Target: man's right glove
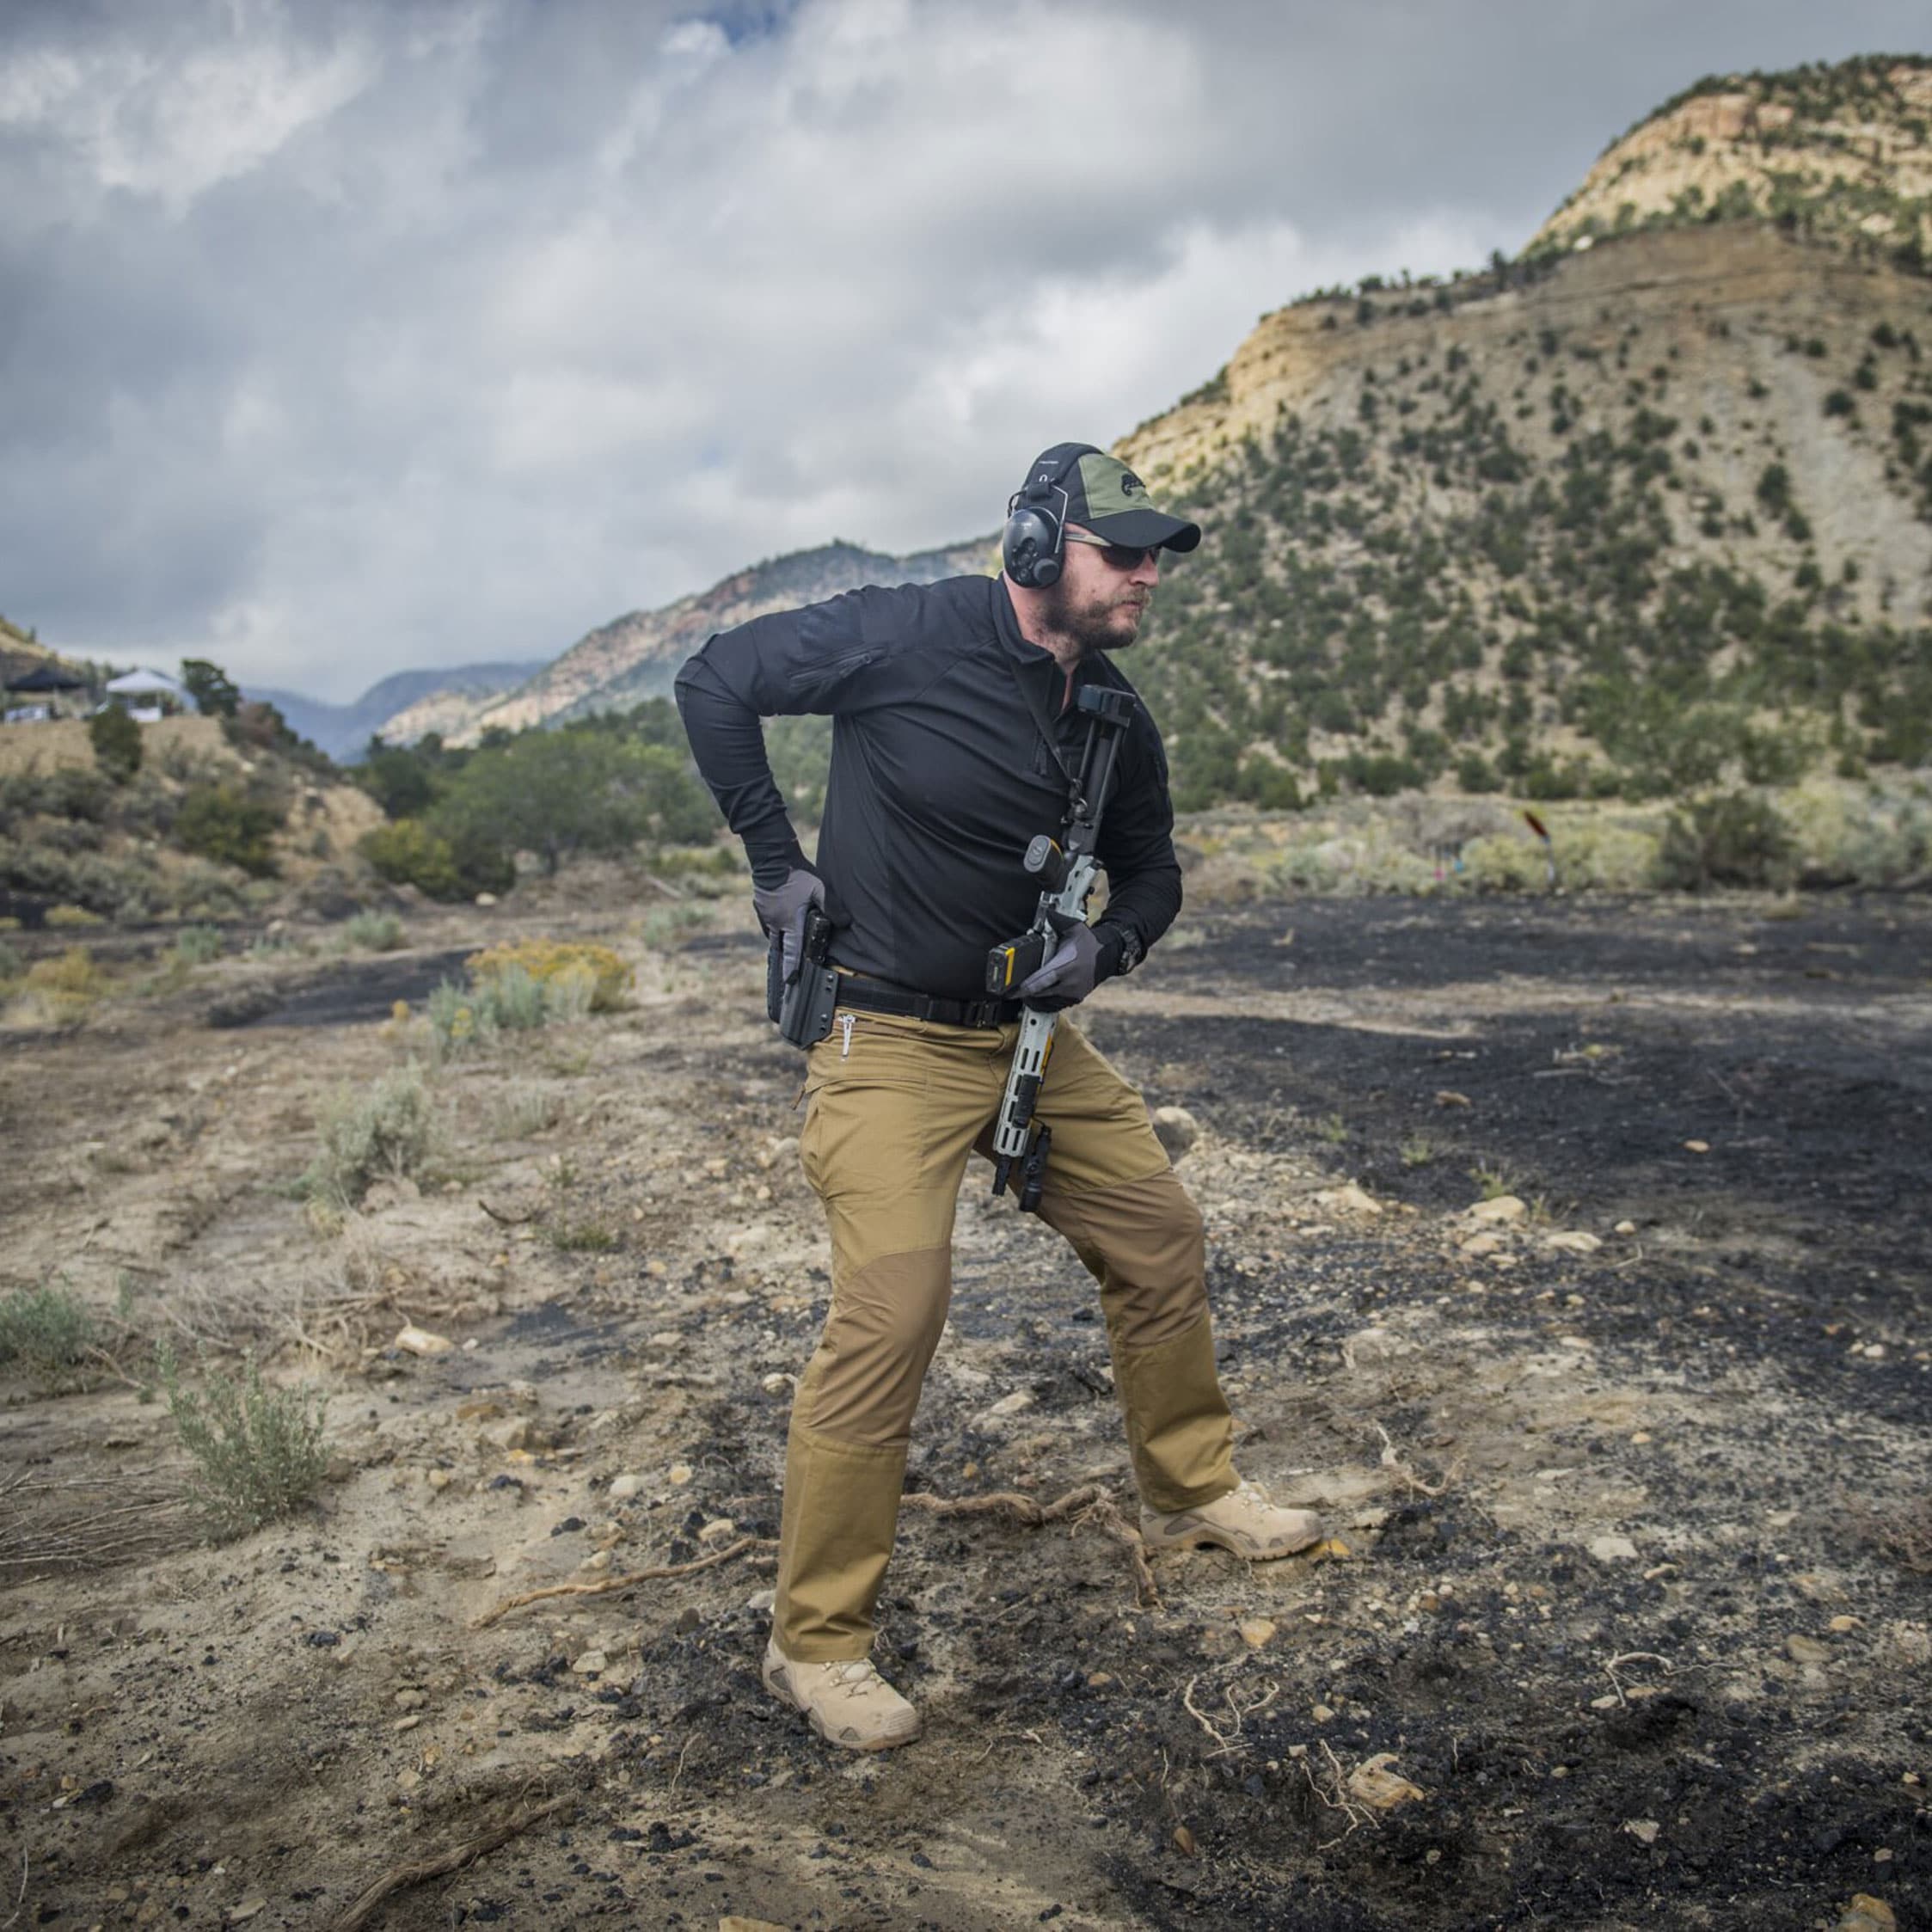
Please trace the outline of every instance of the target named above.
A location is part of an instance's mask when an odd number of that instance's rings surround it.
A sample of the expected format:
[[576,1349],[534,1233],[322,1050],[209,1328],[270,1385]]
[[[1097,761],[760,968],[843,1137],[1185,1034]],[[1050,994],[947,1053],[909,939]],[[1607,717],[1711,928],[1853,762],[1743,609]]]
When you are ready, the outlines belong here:
[[753,905],[767,938],[782,933],[782,968],[784,980],[788,983],[798,971],[802,948],[807,908],[814,904],[824,905],[825,894],[823,880],[814,872],[804,867],[794,867],[782,885],[772,889],[754,888]]

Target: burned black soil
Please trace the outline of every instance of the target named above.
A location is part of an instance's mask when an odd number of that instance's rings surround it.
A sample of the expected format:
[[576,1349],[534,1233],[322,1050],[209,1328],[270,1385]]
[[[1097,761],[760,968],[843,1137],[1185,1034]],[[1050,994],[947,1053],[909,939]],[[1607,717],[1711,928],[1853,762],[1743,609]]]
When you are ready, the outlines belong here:
[[[538,1156],[371,1216],[405,1273],[410,1219],[445,1247],[473,1241],[501,1308],[446,1327],[470,1348],[423,1360],[382,1351],[341,1397],[348,1478],[325,1517],[154,1570],[13,1590],[4,1637],[28,1675],[0,1760],[42,1923],[119,1923],[147,1901],[205,1924],[259,1897],[255,1925],[334,1926],[372,1876],[475,1839],[537,1799],[573,1802],[461,1869],[398,1887],[374,1924],[715,1926],[727,1913],[801,1928],[1156,1928],[1830,1927],[1865,1892],[1912,1926],[1932,1917],[1931,1679],[1932,918],[1923,904],[1718,905],[1334,902],[1205,912],[1083,1021],[1155,1105],[1186,1107],[1199,1137],[1179,1163],[1210,1224],[1216,1322],[1244,1472],[1326,1513],[1334,1538],[1313,1556],[1253,1568],[1214,1551],[1157,1560],[1144,1602],[1125,1547],[1095,1518],[1041,1527],[909,1504],[882,1609],[878,1662],[925,1714],[921,1741],[880,1760],[833,1755],[758,1684],[788,1388],[825,1314],[825,1249],[790,1146],[799,1063],[757,1022],[757,955],[733,943],[690,954],[663,1001],[555,1050],[570,1107]],[[1045,1501],[1089,1485],[1134,1512],[1091,1285],[1046,1230],[989,1198],[976,1170],[960,1202],[954,1314],[919,1415],[907,1487],[931,1504],[1005,1491]],[[616,1573],[721,1557],[707,1569],[482,1619],[512,1592],[575,1578],[604,1547]],[[248,1035],[280,1052],[374,1056],[371,1024],[284,1027],[273,1016]],[[595,1253],[527,1237],[543,1228],[623,1231]],[[500,1432],[503,1410],[535,1418],[525,1448]]]

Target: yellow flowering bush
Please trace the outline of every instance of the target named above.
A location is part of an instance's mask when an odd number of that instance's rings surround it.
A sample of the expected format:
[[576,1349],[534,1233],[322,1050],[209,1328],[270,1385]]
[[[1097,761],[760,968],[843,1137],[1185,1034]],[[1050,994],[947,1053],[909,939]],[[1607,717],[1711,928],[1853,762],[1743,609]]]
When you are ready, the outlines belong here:
[[589,943],[532,939],[491,948],[470,956],[466,962],[472,979],[479,984],[518,967],[540,985],[588,982],[591,1011],[607,1011],[619,1006],[635,980],[632,970],[610,948]]

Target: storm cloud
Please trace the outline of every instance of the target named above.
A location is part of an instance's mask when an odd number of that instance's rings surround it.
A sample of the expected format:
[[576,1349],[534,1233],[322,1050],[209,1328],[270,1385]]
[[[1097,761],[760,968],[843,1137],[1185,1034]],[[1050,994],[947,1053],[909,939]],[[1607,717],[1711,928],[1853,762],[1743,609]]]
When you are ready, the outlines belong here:
[[554,654],[595,623],[700,588],[739,564],[839,537],[902,551],[989,530],[1031,453],[1067,436],[1109,441],[1212,374],[1262,312],[1310,289],[1378,272],[1445,273],[1519,246],[1622,128],[1702,73],[1911,48],[1923,29],[1917,9],[1880,3],[1569,5],[1555,0],[1160,6],[1135,0],[811,0],[698,11],[633,0],[365,4],[228,0],[15,4],[0,15],[0,609],[62,649],[132,662],[211,654],[240,678],[341,700],[398,668]]

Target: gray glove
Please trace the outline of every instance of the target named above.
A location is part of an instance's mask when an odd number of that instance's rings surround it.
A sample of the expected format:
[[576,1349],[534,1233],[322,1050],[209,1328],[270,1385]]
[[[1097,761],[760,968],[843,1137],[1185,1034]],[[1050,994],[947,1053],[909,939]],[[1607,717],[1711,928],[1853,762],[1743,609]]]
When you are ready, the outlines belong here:
[[753,906],[767,938],[782,932],[783,938],[783,977],[788,983],[797,971],[802,949],[806,910],[813,904],[825,905],[825,883],[817,874],[802,867],[792,868],[782,885],[773,889],[754,888]]
[[1074,925],[1040,968],[1022,982],[1017,991],[1021,999],[1046,1010],[1058,1010],[1079,1003],[1092,992],[1101,978],[1102,941],[1089,926],[1083,923]]

